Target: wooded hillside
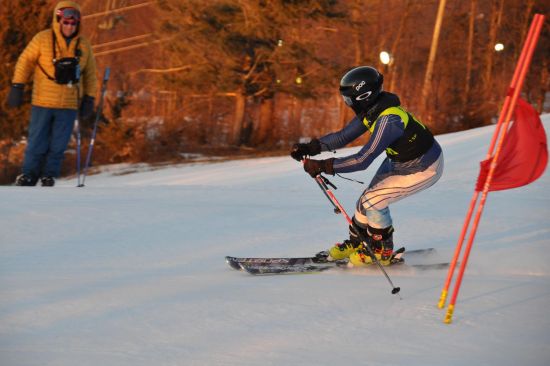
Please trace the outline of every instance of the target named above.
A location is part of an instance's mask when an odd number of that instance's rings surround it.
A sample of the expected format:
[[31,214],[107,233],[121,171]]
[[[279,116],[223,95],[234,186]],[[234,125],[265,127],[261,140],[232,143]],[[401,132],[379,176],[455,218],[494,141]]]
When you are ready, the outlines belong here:
[[[530,22],[534,13],[549,14],[548,3],[532,0],[447,0],[444,11],[430,80],[425,83],[440,0],[207,0],[81,0],[84,33],[92,40],[100,80],[105,67],[111,67],[112,75],[106,96],[106,106],[95,152],[95,163],[174,160],[189,152],[220,154],[242,152],[283,151],[299,139],[317,136],[342,127],[353,116],[338,95],[338,84],[342,75],[353,66],[370,65],[378,68],[385,76],[384,88],[399,95],[404,106],[438,133],[461,130],[495,122]],[[0,159],[2,182],[9,182],[19,170],[30,107],[10,111],[5,104],[15,63],[26,45],[37,32],[49,26],[55,1],[40,0],[32,1],[7,0],[7,6],[1,6],[0,53]],[[549,54],[549,24],[547,20],[524,87],[525,97],[541,113],[550,87]],[[75,164],[69,150],[64,171],[70,174]],[[383,65],[379,56],[382,51],[389,53],[392,62]],[[494,50],[497,43],[504,45],[501,51]]]

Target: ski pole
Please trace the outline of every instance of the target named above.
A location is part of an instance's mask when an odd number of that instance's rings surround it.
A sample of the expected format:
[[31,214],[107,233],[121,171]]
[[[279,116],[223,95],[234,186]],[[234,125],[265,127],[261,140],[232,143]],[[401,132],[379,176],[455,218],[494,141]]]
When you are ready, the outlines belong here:
[[87,173],[88,168],[90,163],[96,136],[97,132],[97,128],[103,107],[104,97],[106,90],[107,83],[109,79],[110,73],[110,69],[108,66],[105,70],[102,84],[100,100],[98,106],[96,113],[96,117],[94,123],[90,144],[88,151],[83,174],[82,183],[77,186],[84,187],[84,184]]
[[77,172],[77,187],[80,187],[81,171],[80,172],[81,166],[81,133],[79,121],[78,112],[77,111],[77,116],[75,120],[76,139],[77,141],[77,160],[76,164]]
[[355,230],[360,240],[364,243],[369,255],[372,259],[377,265],[384,275],[392,288],[391,294],[398,294],[400,291],[400,287],[396,287],[383,267],[376,257],[365,238],[349,216],[344,209],[328,186],[327,184],[334,186],[327,178],[319,174],[314,178],[326,196],[337,209],[341,212],[347,221]]
[[335,189],[337,189],[335,185],[334,185],[325,177],[319,174],[320,180],[321,178],[322,182],[316,179],[317,184],[319,185],[324,194],[334,207],[334,213],[337,214],[343,213],[342,212],[338,207],[332,200],[325,190],[323,185],[329,185],[333,187]]
[[[80,185],[81,171],[81,132],[79,120],[80,118],[80,112],[79,108],[77,108],[74,125],[73,132],[76,139],[76,155],[77,153],[76,159],[77,159],[76,163],[77,183],[77,187],[81,186]],[[81,105],[80,104],[80,90],[77,86],[77,106]]]

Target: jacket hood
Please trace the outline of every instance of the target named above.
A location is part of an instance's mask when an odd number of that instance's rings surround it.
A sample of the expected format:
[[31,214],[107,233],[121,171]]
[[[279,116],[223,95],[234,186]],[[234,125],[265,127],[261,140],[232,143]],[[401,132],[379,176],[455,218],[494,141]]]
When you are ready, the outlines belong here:
[[[52,27],[58,39],[62,39],[63,35],[61,33],[60,28],[60,24],[57,20],[56,13],[58,9],[67,8],[76,8],[80,13],[81,9],[79,4],[73,1],[59,1],[53,11]],[[75,34],[72,38],[78,37],[81,33],[82,27],[82,18],[79,23]]]

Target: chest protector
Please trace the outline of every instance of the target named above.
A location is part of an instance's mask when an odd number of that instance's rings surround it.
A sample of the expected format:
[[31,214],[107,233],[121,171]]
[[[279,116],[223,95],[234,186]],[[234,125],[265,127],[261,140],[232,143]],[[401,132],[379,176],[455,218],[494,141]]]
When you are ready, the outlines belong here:
[[[431,132],[417,119],[403,108],[399,106],[395,106],[386,109],[378,116],[377,120],[384,115],[394,114],[399,116],[402,120],[405,126],[404,134],[386,148],[386,153],[388,157],[394,161],[400,162],[404,162],[415,159],[424,154],[431,148],[434,142],[434,138]],[[372,126],[373,131],[375,122]]]

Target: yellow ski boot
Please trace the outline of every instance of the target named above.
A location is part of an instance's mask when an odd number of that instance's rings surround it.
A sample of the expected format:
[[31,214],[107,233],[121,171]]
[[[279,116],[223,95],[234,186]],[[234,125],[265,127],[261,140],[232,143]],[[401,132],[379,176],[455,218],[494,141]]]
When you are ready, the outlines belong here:
[[[391,263],[393,252],[393,232],[394,230],[392,226],[383,229],[373,228],[369,226],[368,231],[369,235],[365,238],[370,249],[374,252],[374,256],[381,265],[385,266],[389,266]],[[370,265],[374,262],[368,251],[364,248],[351,254],[349,258],[351,264],[358,267]]]
[[[363,246],[358,234],[356,233],[356,229],[350,225],[349,228],[349,239],[344,240],[342,243],[338,243],[329,249],[326,253],[328,252],[328,260],[331,261],[342,260],[348,258],[350,255],[363,248]],[[355,224],[358,230],[360,230],[363,236],[368,236],[367,230],[362,228]]]
[[[363,267],[371,265],[375,262],[368,253],[366,249],[362,249],[352,253],[349,257],[349,263],[355,267]],[[390,250],[384,250],[386,251],[375,250],[374,254],[379,263],[384,266],[387,266],[391,265],[391,260],[393,252],[390,248]]]
[[362,244],[356,242],[352,240],[346,240],[342,243],[339,243],[335,245],[328,250],[329,260],[333,261],[336,260],[341,260],[350,257],[354,253],[363,248]]

